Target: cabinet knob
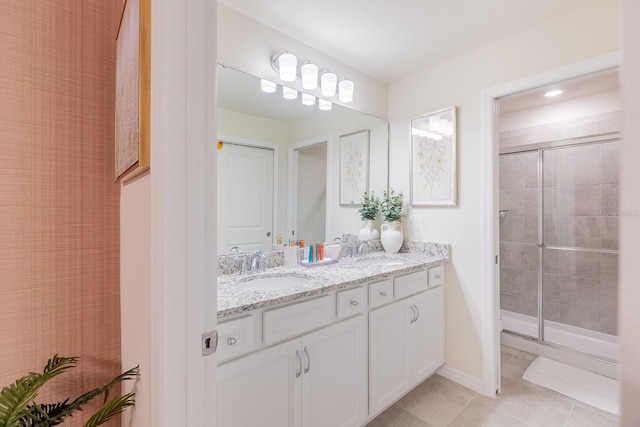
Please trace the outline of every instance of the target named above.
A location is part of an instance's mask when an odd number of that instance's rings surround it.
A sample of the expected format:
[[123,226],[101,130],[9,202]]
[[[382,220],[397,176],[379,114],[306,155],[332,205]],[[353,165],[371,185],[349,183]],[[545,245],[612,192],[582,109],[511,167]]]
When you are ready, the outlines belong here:
[[379,295],[383,297],[386,297],[387,296],[387,292],[385,291],[380,291]]
[[435,277],[437,279],[441,279],[442,278],[441,274],[436,274]]
[[226,341],[228,345],[233,345],[237,343],[237,339],[234,337],[228,337]]
[[353,306],[357,306],[359,304],[358,300],[354,298],[354,300],[353,298],[350,302],[350,304]]

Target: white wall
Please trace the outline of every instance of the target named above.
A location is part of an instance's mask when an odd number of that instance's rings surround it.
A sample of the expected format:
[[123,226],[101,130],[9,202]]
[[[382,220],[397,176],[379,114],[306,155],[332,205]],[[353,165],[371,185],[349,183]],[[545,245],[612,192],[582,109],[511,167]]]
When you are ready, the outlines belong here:
[[297,187],[298,191],[297,202],[297,228],[305,234],[298,233],[298,239],[304,239],[306,244],[325,242],[326,210],[326,196],[327,144],[322,144],[299,150],[298,155],[298,182]]
[[330,225],[328,234],[331,240],[345,233],[357,234],[362,227],[362,223],[357,212],[357,206],[341,206],[339,197],[340,183],[340,136],[366,129],[370,130],[370,165],[369,188],[380,195],[387,187],[388,163],[387,159],[388,145],[388,122],[355,112],[346,115],[344,111],[334,113],[333,109],[319,118],[298,120],[290,124],[289,134],[291,143],[296,143],[322,136],[328,137],[329,165],[327,172],[330,178],[327,190],[330,207]]
[[446,362],[448,367],[466,379],[469,385],[479,385],[482,377],[482,354],[481,327],[486,320],[483,312],[483,294],[486,284],[482,282],[483,272],[483,251],[482,228],[483,202],[481,198],[483,177],[482,164],[482,90],[497,85],[614,51],[619,49],[618,2],[613,0],[597,0],[586,3],[585,7],[573,13],[556,17],[541,24],[479,48],[392,83],[389,87],[389,118],[391,123],[390,142],[390,186],[409,193],[409,121],[414,117],[452,105],[458,106],[458,162],[459,198],[458,207],[432,208],[412,208],[405,222],[405,238],[429,241],[448,242],[452,244],[452,262],[447,265],[446,312]]
[[[622,395],[622,426],[627,427],[640,426],[640,407],[637,400],[640,395],[640,370],[637,365],[640,360],[640,341],[637,336],[640,329],[640,311],[637,306],[640,299],[639,279],[640,275],[640,216],[622,216],[620,223],[620,274],[619,317],[621,345]],[[621,172],[620,197],[621,209],[638,212],[640,208],[640,193],[637,188],[640,177],[638,162],[640,158],[640,126],[638,120],[640,116],[640,28],[640,3],[636,0],[623,0],[622,20],[624,43],[624,53],[622,70],[623,110],[623,138],[621,158]]]
[[[362,72],[350,67],[343,63],[301,42],[219,4],[218,9],[218,33],[223,36],[218,39],[218,63],[234,68],[256,76],[274,81],[279,81],[276,73],[272,68],[270,64],[271,57],[275,54],[288,50],[302,60],[308,59],[321,67],[330,69],[339,75],[348,77],[355,82],[354,100],[347,106],[382,118],[387,118],[387,85]],[[301,83],[297,81],[291,83],[291,87],[301,90]]]
[[597,93],[586,96],[570,99],[566,101],[509,112],[500,115],[499,128],[499,132],[536,126],[545,124],[561,122],[609,112],[620,111],[621,107],[620,91],[616,89]]

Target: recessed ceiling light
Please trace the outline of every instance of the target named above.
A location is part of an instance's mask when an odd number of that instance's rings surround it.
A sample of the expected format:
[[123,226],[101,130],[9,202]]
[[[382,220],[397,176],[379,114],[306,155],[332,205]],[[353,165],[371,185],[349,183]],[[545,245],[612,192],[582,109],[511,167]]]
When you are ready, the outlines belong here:
[[563,90],[559,89],[555,89],[553,90],[548,91],[543,95],[546,97],[554,97],[559,95],[563,93]]

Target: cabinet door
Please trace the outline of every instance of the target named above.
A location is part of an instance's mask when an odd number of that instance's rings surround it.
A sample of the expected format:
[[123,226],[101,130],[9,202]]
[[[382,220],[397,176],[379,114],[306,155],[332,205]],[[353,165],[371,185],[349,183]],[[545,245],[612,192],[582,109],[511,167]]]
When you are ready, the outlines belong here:
[[409,325],[414,316],[414,312],[410,307],[409,300],[402,300],[372,311],[369,314],[369,414],[373,415],[383,409],[395,400],[410,387],[411,381],[408,358],[409,346]]
[[409,372],[414,381],[418,382],[430,375],[444,363],[444,300],[443,287],[441,286],[416,295],[410,299],[410,304],[414,306],[417,319],[409,325]]
[[302,337],[303,374],[302,379],[302,427],[358,427],[367,419],[367,373],[366,320],[364,316],[360,315],[354,318],[339,323]]
[[220,365],[217,370],[218,380],[218,427],[248,427],[263,426],[296,427],[300,426],[300,408],[301,376],[295,375],[302,370],[301,362],[296,353],[300,351],[300,339],[295,339],[284,343]]

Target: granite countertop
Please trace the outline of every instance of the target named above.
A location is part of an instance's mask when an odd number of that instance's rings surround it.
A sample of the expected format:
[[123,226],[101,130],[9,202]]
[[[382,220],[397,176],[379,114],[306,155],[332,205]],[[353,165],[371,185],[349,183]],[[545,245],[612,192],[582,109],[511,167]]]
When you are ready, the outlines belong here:
[[[323,266],[286,268],[281,266],[267,269],[259,273],[242,275],[237,274],[219,275],[217,282],[218,289],[217,304],[218,308],[217,317],[220,319],[257,309],[274,306],[315,295],[319,295],[336,290],[354,287],[368,281],[378,281],[399,274],[405,274],[431,266],[443,264],[449,260],[449,245],[443,244],[406,242],[402,253],[390,254],[383,252],[374,252],[363,256],[342,258],[336,263]],[[304,283],[287,289],[273,290],[252,290],[244,289],[239,285],[256,278],[282,277],[284,276],[302,277],[306,279]]]

